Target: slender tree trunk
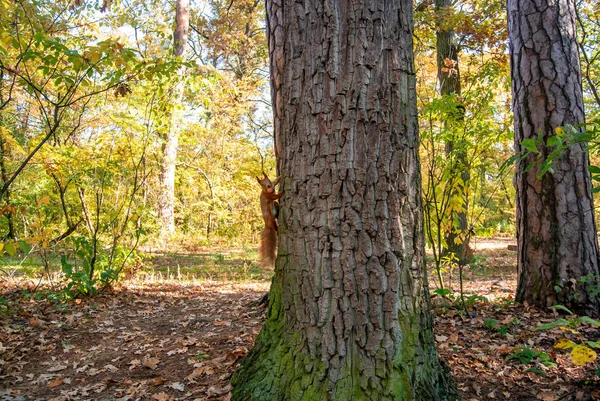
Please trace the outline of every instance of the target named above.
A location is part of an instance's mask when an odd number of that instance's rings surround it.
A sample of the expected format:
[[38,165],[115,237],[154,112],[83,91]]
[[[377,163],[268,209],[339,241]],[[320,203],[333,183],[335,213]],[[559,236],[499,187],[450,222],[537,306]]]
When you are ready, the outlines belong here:
[[[539,165],[534,154],[517,164],[515,181],[517,192],[518,285],[516,297],[518,301],[545,307],[561,304],[592,316],[598,316],[600,312],[600,297],[591,295],[590,288],[580,283],[581,276],[599,277],[598,250],[590,176],[588,171],[589,157],[584,146],[578,145],[571,148],[553,167],[553,172],[538,178]],[[575,10],[573,0],[538,2],[530,0],[508,0],[508,8],[513,104],[515,116],[515,147],[523,152],[522,140],[541,136],[545,140],[554,135],[557,127],[578,125],[584,122],[584,115],[579,58],[575,34]],[[544,145],[540,150],[545,157],[549,151]]]
[[[583,18],[580,12],[580,5],[585,7],[586,1],[578,1],[575,8],[578,32],[580,39],[578,42],[578,46],[582,61],[583,66],[582,71],[583,78],[586,82],[589,90],[598,107],[600,107],[600,92],[597,86],[597,79],[593,73],[592,68],[600,54],[599,54],[597,50],[590,52],[590,47],[598,49],[597,48],[594,43],[598,37],[591,32],[589,34],[586,29],[591,25],[585,23],[585,19],[590,17],[585,12]],[[596,11],[598,11],[598,6],[596,6]]]
[[[5,139],[0,137],[0,177],[4,183],[9,179],[7,169],[6,163],[7,151]],[[4,216],[7,218],[8,226],[8,231],[5,237],[7,239],[15,239],[15,232],[13,219],[13,215],[12,211],[4,212]],[[10,206],[10,199],[11,193],[8,187],[5,192],[4,197],[7,206]],[[0,127],[2,126],[0,121]]]
[[234,400],[454,400],[456,392],[435,350],[424,260],[416,102],[412,47],[412,1],[404,0],[353,2],[341,0],[310,3],[267,1],[267,11],[276,147],[284,195],[281,199],[278,258],[270,295],[266,322],[253,348],[232,379]]
[[[436,40],[437,66],[437,73],[441,97],[454,95],[460,98],[461,88],[460,71],[458,61],[458,45],[453,25],[449,26],[447,22],[454,0],[436,0],[435,4],[437,21]],[[461,138],[454,138],[446,143],[446,154],[450,158],[456,177],[460,176],[463,182],[460,196],[464,197],[464,205],[463,210],[453,213],[452,219],[456,221],[451,231],[445,233],[445,240],[447,244],[447,251],[455,254],[461,264],[468,263],[471,258],[472,252],[469,245],[468,224],[467,220],[468,206],[468,199],[466,194],[465,187],[470,179],[469,162],[464,147],[456,141],[465,140]],[[458,131],[464,124],[464,107],[447,116],[445,123],[447,129]]]
[[[6,161],[8,156],[8,151],[4,137],[0,135],[0,177],[3,183],[7,182],[9,178],[7,169],[7,165]],[[11,239],[15,239],[15,235],[16,235],[14,226],[13,215],[12,211],[8,211],[3,214],[7,219],[8,226],[8,230],[7,234],[2,238]],[[4,197],[7,206],[10,206],[10,201],[11,193],[8,187],[5,192]],[[4,128],[4,118],[0,113],[0,128]],[[0,93],[0,104],[5,103],[2,97]],[[4,83],[0,74],[0,84]]]
[[[159,182],[158,207],[158,213],[161,224],[161,229],[160,236],[161,240],[167,240],[175,231],[175,179],[178,143],[181,126],[182,118],[179,106],[182,100],[183,86],[183,77],[185,73],[185,69],[183,66],[178,72],[178,80],[173,89],[171,98],[172,110],[168,127],[168,131],[164,138],[163,149],[163,159],[160,167]],[[176,24],[174,32],[174,57],[183,57],[187,46],[189,26],[189,0],[176,0]]]

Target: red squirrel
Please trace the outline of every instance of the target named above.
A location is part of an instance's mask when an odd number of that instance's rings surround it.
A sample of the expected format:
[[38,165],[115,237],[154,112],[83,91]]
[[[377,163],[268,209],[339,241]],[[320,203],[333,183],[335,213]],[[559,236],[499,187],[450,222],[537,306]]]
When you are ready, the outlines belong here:
[[263,171],[264,178],[262,180],[257,176],[257,182],[261,185],[262,189],[260,200],[262,215],[265,223],[265,227],[262,232],[259,252],[263,267],[273,267],[276,256],[278,239],[277,234],[278,229],[276,220],[278,216],[279,206],[277,201],[285,192],[275,193],[275,186],[281,181],[279,176],[272,182]]

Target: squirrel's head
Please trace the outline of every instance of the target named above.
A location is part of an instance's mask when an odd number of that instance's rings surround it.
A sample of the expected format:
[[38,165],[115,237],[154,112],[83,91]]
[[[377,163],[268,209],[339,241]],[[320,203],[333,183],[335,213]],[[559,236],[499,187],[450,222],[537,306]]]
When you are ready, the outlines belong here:
[[279,183],[280,179],[280,177],[278,177],[273,181],[270,180],[267,175],[263,172],[264,177],[265,178],[261,179],[257,176],[256,178],[258,182],[262,187],[263,191],[270,194],[274,193],[275,191],[274,187]]

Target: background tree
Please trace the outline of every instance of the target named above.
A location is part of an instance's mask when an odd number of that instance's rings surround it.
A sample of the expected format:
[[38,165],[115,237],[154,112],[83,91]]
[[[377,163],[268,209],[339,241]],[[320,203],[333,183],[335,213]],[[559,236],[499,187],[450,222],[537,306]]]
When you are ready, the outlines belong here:
[[[455,107],[448,110],[444,118],[446,129],[453,131],[464,122],[465,112],[461,97],[461,84],[459,62],[459,47],[453,25],[459,20],[453,17],[453,0],[435,0],[436,21],[437,25],[436,34],[437,72],[440,93],[441,97],[450,97]],[[464,264],[470,260],[472,255],[469,245],[470,236],[467,219],[468,209],[468,199],[466,191],[470,177],[470,168],[465,146],[455,141],[460,140],[456,135],[452,135],[445,145],[449,158],[453,160],[451,168],[455,177],[460,177],[455,186],[452,196],[460,200],[459,202],[453,202],[450,214],[453,223],[445,234],[445,239],[447,252],[453,252],[459,263]]]
[[[157,205],[161,228],[160,239],[164,241],[174,234],[175,230],[175,178],[178,146],[182,120],[181,105],[186,68],[183,64],[178,70],[172,89],[170,90],[169,103],[170,116],[168,116],[168,123],[163,132],[162,157],[159,176],[159,185],[157,197]],[[180,62],[185,53],[187,47],[189,27],[189,0],[176,0],[175,26],[173,36],[173,57]]]
[[[575,33],[576,18],[575,3],[571,1],[555,1],[541,5],[531,0],[509,0],[508,8],[513,104],[515,116],[515,145],[521,153],[528,149],[533,152],[518,162],[516,169],[518,265],[519,278],[516,301],[547,307],[557,304],[567,305],[576,310],[594,316],[600,315],[600,297],[582,284],[581,277],[599,277],[598,248],[587,151],[581,143],[566,151],[563,157],[554,164],[552,173],[539,177],[540,162],[535,153],[539,152],[542,158],[546,157],[558,141],[549,139],[564,130],[582,130],[581,124],[585,122],[579,58]],[[543,143],[536,149],[538,136]]]
[[575,7],[577,22],[578,43],[580,52],[581,69],[583,78],[584,98],[586,113],[588,118],[597,119],[600,107],[600,84],[599,80],[600,58],[600,48],[598,45],[598,41],[600,33],[600,4],[597,2],[578,0]]
[[[514,234],[514,193],[511,176],[512,166],[505,168],[505,162],[512,154],[512,114],[510,110],[510,82],[509,61],[506,50],[506,2],[491,0],[478,2],[466,1],[440,2],[436,10],[433,2],[423,2],[416,9],[416,24],[417,90],[421,136],[421,160],[426,238],[438,276],[440,290],[448,291],[443,272],[449,279],[456,264],[450,253],[460,257],[462,246],[449,239],[447,233],[453,233],[459,236],[457,240],[489,236],[493,233]],[[466,217],[467,230],[458,230],[459,216]],[[467,50],[460,54],[461,67],[459,72],[457,60],[451,60],[461,48]],[[445,90],[447,94],[440,97],[440,90]],[[460,97],[453,93],[460,88]]]
[[266,321],[254,347],[233,378],[233,400],[294,399],[320,399],[441,400],[455,397],[447,375],[439,361],[433,343],[424,263],[415,92],[412,49],[412,9],[410,1],[378,2],[369,5],[349,2],[318,3],[317,7],[268,2],[267,13],[276,150],[285,194],[281,200],[280,247]]

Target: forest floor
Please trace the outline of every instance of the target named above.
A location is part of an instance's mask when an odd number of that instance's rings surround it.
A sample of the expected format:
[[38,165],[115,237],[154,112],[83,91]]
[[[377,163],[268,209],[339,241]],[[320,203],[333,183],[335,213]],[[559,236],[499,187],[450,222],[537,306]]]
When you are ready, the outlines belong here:
[[[30,296],[37,282],[26,278],[0,278],[0,297],[6,301],[0,320],[0,401],[32,400],[159,400],[228,400],[230,387],[228,382],[240,359],[248,352],[263,323],[264,308],[256,303],[268,289],[270,272],[259,272],[256,266],[235,253],[215,255],[207,250],[207,254],[154,256],[154,272],[141,278],[133,278],[109,293],[60,305]],[[489,240],[477,242],[476,263],[464,272],[466,314],[456,296],[433,295],[436,343],[442,359],[448,364],[464,400],[600,400],[599,362],[577,367],[570,359],[569,350],[554,349],[555,343],[564,336],[579,343],[584,340],[599,341],[600,330],[589,325],[572,323],[571,332],[557,327],[548,331],[534,330],[538,325],[555,321],[558,315],[514,304],[516,252],[507,250],[508,240]],[[195,257],[204,260],[203,279],[191,279],[189,273]],[[446,281],[458,290],[457,272],[447,272]],[[212,272],[207,266],[215,262]],[[437,288],[432,278],[431,288]]]

